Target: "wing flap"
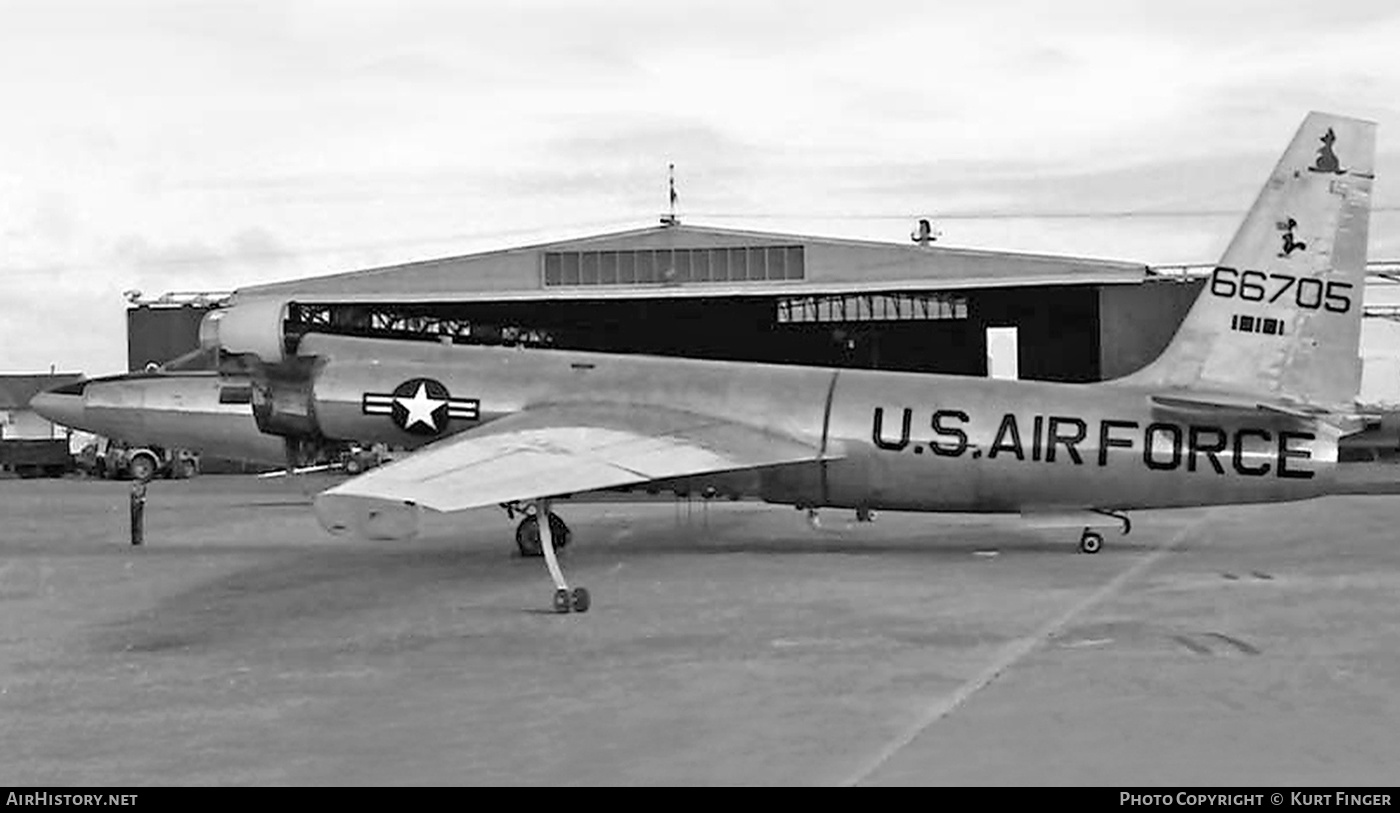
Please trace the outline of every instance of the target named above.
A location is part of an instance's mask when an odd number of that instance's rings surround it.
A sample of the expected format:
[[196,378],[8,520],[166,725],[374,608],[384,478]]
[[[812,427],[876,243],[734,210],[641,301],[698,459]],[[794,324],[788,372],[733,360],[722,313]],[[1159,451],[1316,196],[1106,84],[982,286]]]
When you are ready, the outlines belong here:
[[368,499],[419,505],[445,512],[703,474],[819,460],[821,452],[819,445],[732,421],[678,410],[611,404],[537,406],[425,447],[415,453],[328,490],[317,498],[318,511],[339,499]]

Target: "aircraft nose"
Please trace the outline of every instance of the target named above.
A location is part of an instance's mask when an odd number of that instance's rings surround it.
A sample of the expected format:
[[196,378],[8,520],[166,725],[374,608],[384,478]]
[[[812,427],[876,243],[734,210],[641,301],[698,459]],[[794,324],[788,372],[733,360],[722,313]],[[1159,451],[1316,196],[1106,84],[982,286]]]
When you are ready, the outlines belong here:
[[30,406],[36,413],[57,424],[81,429],[83,423],[84,405],[83,388],[86,382],[76,382],[37,394],[30,400]]

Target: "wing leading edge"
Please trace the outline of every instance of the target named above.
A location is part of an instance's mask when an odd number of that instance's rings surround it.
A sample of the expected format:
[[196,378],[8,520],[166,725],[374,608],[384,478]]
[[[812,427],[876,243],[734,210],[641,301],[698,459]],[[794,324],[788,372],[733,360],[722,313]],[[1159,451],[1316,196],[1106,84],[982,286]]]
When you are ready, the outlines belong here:
[[352,505],[361,513],[366,501],[395,509],[416,505],[447,512],[697,475],[822,460],[820,445],[727,420],[673,409],[613,404],[571,404],[535,407],[438,442],[397,461],[331,488],[316,498],[317,513],[329,531],[348,530],[340,519]]

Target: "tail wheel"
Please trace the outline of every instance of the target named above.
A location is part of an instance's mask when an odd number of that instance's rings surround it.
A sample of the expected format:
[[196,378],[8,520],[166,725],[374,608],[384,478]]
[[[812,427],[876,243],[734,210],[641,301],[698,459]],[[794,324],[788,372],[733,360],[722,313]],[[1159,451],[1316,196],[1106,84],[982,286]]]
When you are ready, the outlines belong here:
[[1079,544],[1079,548],[1082,553],[1091,554],[1097,553],[1102,549],[1103,543],[1103,537],[1098,533],[1086,528],[1081,537]]

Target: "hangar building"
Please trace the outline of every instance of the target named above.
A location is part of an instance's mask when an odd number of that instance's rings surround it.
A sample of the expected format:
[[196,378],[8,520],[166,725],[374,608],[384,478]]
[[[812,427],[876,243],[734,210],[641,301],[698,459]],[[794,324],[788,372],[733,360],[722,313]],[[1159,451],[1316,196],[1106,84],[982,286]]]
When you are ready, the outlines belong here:
[[[981,375],[991,372],[988,359],[1026,380],[1091,381],[1127,374],[1153,358],[1170,338],[1199,288],[1199,281],[1153,273],[1146,265],[1088,259],[887,243],[690,226],[666,219],[657,227],[244,288],[233,294],[234,303],[271,297],[288,303],[284,331],[290,342],[306,331],[624,352]],[[209,302],[132,313],[130,320],[132,369],[167,360],[197,343],[192,326]]]
[[[1161,352],[1195,297],[1210,265],[1156,269],[1134,263],[687,226],[666,218],[656,227],[244,288],[229,293],[173,293],[150,299],[133,298],[128,313],[128,357],[131,371],[166,362],[198,348],[198,323],[209,310],[233,302],[273,298],[288,305],[284,332],[290,342],[306,331],[491,344],[516,344],[623,352],[984,375],[1008,364],[1019,378],[1070,381],[1107,380],[1136,370]],[[1362,332],[1368,375],[1362,388],[1389,404],[1400,402],[1394,329]],[[1367,264],[1370,289],[1391,295],[1400,283],[1400,262],[1376,260]],[[1372,329],[1400,325],[1400,305],[1366,303]]]
[[203,317],[228,299],[229,293],[167,293],[157,297],[144,298],[137,292],[130,292],[128,296],[127,324],[128,370],[134,372],[165,363],[198,348],[198,330]]
[[0,440],[15,439],[50,439],[63,437],[66,431],[34,411],[30,405],[31,399],[37,394],[49,389],[81,380],[83,375],[76,373],[50,373],[46,374],[0,374]]

